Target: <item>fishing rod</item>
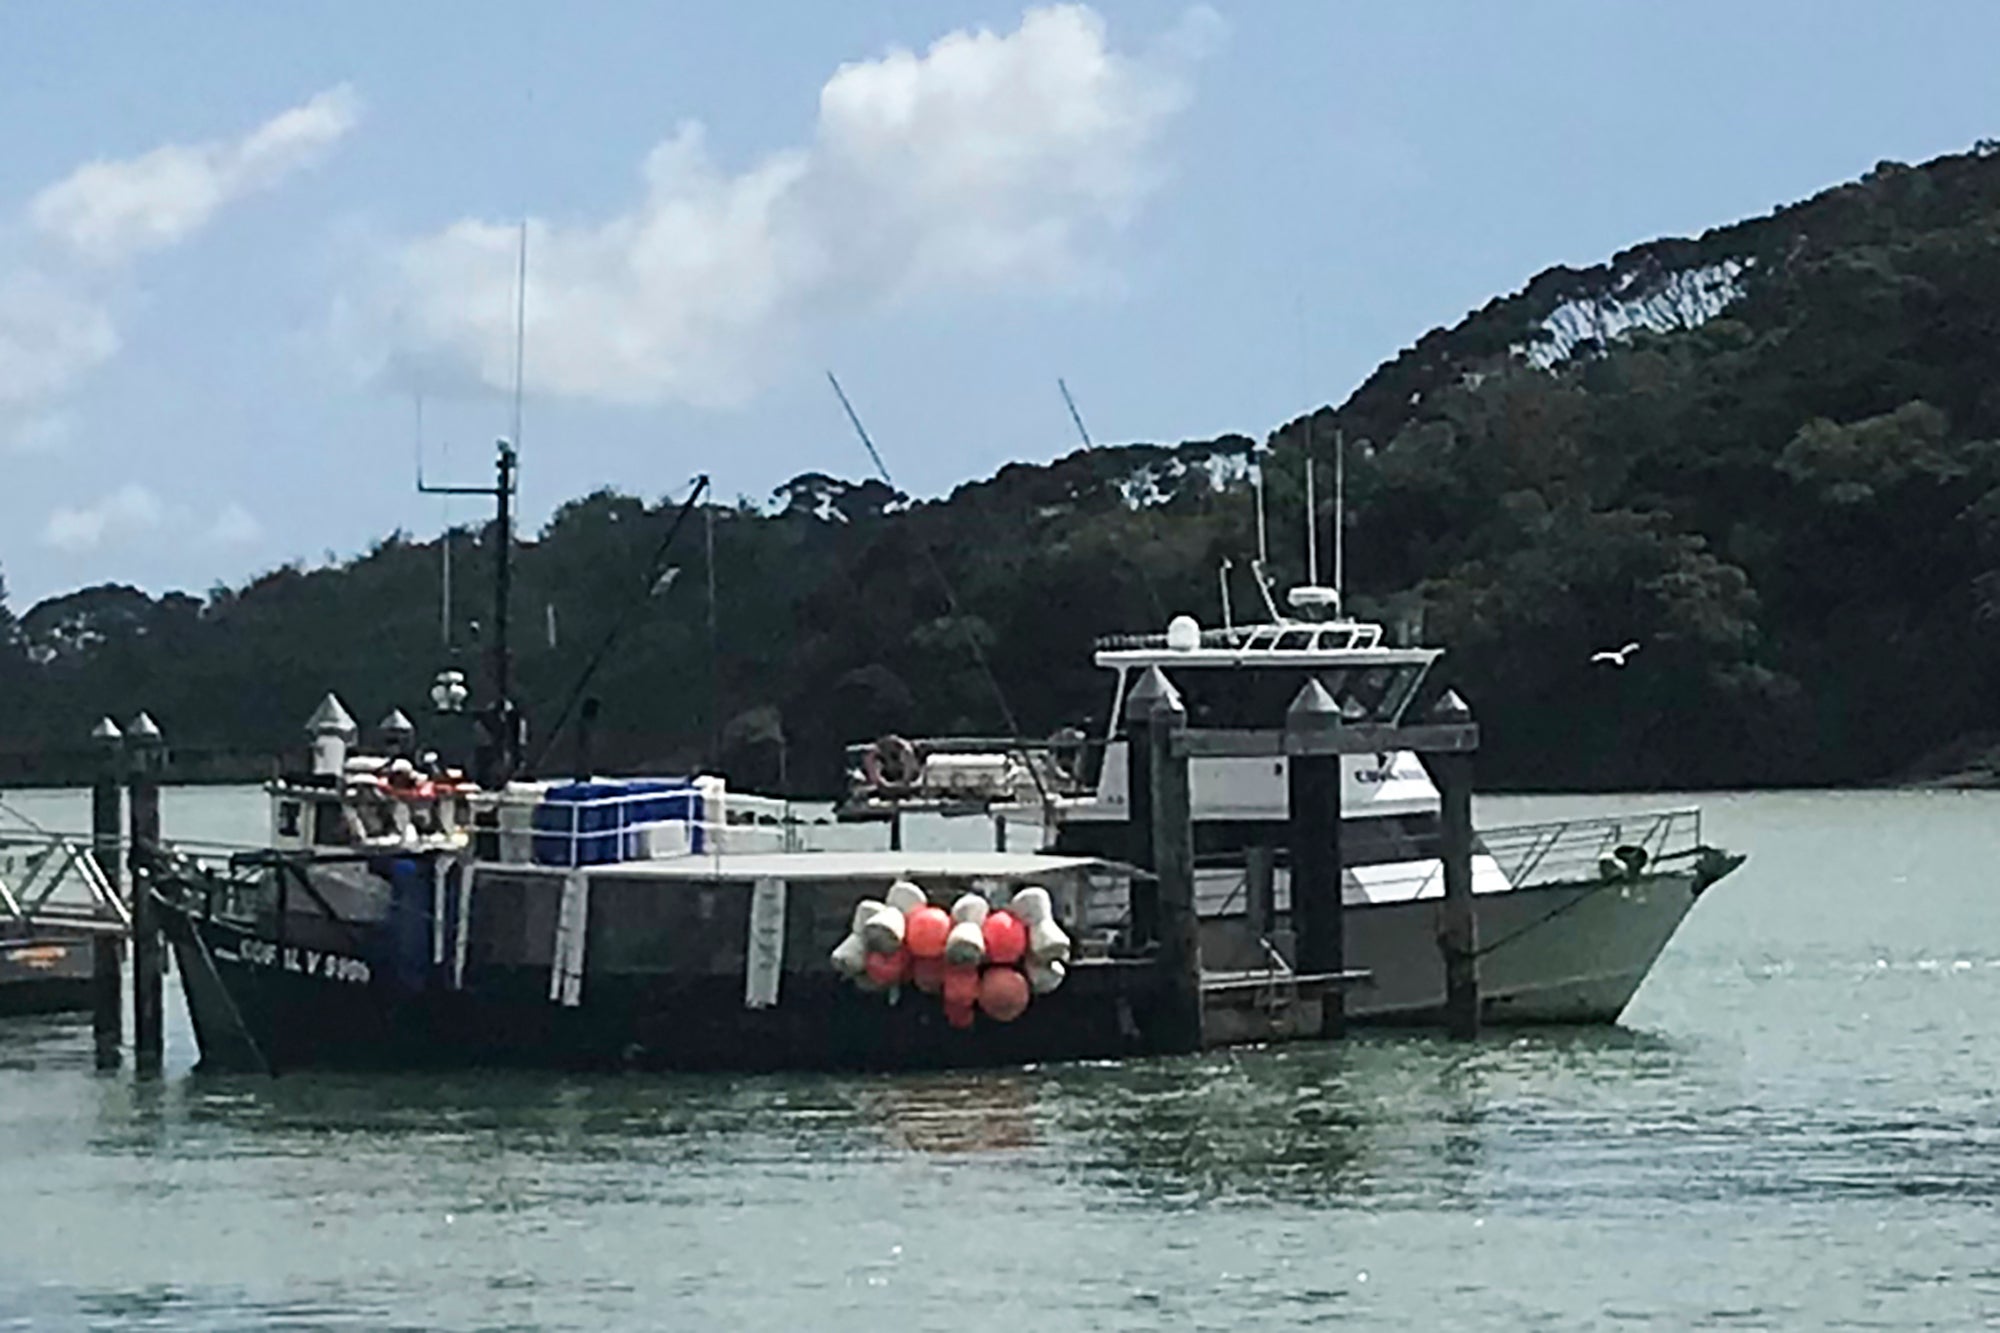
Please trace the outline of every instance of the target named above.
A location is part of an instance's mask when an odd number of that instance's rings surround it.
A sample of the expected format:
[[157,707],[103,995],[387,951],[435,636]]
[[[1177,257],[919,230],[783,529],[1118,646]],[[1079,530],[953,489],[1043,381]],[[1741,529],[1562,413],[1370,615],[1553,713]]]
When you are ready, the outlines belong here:
[[636,616],[642,606],[672,581],[671,574],[665,567],[665,560],[683,527],[709,486],[710,480],[707,474],[696,476],[691,492],[679,509],[653,554],[644,579],[595,649],[569,693],[528,768],[531,772],[538,769],[552,748],[593,677],[624,630]]
[[[942,592],[954,623],[963,628],[965,642],[1001,713],[1011,745],[1020,755],[1044,807],[1052,804],[1052,796],[1028,750],[1015,715],[976,635],[968,625],[951,583],[927,540],[919,532],[915,541]],[[899,490],[872,439],[833,372],[828,370],[827,377],[849,420],[884,483],[894,490]]]

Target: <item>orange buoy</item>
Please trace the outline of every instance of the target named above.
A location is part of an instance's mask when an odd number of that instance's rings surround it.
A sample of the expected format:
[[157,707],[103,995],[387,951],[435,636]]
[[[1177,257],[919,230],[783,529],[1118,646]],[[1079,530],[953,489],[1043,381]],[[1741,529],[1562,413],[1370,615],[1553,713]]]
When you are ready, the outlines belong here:
[[943,988],[946,966],[941,957],[930,957],[916,956],[911,959],[910,979],[918,991],[927,994],[938,994]]
[[989,914],[981,926],[987,959],[989,963],[1006,966],[1018,963],[1027,950],[1028,932],[1026,924],[1006,909],[1000,909]]
[[906,917],[904,938],[906,946],[914,957],[920,959],[937,958],[943,955],[947,937],[953,923],[949,914],[941,907],[926,905],[911,910]]
[[973,1026],[975,1014],[973,1005],[969,1003],[961,1005],[947,1002],[943,1007],[947,1022],[955,1028],[966,1029]]
[[903,948],[891,953],[869,953],[866,958],[865,971],[870,980],[885,988],[901,984],[908,977],[911,960],[909,953]]
[[1026,977],[1017,969],[1010,967],[990,967],[981,975],[978,1004],[981,1010],[996,1021],[1010,1022],[1019,1017],[1029,1005],[1030,988]]
[[955,1005],[969,1007],[976,1003],[980,992],[980,973],[977,965],[955,965],[947,964],[944,971],[942,989],[945,1004],[949,1007]]

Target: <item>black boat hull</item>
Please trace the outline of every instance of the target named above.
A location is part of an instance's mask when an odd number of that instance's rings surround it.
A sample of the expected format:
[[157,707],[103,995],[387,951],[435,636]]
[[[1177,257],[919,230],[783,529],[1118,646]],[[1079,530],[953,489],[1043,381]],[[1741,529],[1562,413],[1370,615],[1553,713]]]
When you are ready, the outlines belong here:
[[950,1027],[936,998],[907,989],[897,997],[862,992],[830,970],[785,974],[776,1005],[746,1008],[741,977],[591,976],[574,1007],[550,1001],[550,971],[541,967],[486,967],[456,990],[438,983],[412,989],[359,957],[280,944],[239,926],[167,905],[162,912],[206,1068],[278,1072],[306,1068],[429,1069],[463,1067],[529,1067],[574,1070],[916,1070],[1120,1057],[1163,1050],[1161,1007],[1166,999],[1157,968],[1139,963],[1076,966],[1059,992],[1036,999],[1022,1017],[1006,1025],[981,1018],[970,1030]]

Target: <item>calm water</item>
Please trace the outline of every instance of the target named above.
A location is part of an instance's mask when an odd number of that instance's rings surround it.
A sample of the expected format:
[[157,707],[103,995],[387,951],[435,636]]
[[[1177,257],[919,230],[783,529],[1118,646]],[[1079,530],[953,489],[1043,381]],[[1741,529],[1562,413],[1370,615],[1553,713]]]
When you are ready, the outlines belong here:
[[[2000,794],[1869,794],[1703,797],[1709,839],[1752,853],[1751,863],[1700,903],[1617,1031],[1491,1038],[1468,1048],[1416,1037],[1135,1064],[928,1078],[213,1078],[188,1075],[193,1046],[177,1007],[164,1082],[91,1072],[87,1020],[17,1021],[0,1031],[0,1328],[1117,1329],[1121,1328],[1968,1327],[2000,1322],[2000,1002]],[[169,834],[254,837],[263,809],[244,793],[170,793]],[[1603,809],[1604,800],[1484,800],[1481,822]],[[83,822],[74,796],[9,799],[66,828]]]

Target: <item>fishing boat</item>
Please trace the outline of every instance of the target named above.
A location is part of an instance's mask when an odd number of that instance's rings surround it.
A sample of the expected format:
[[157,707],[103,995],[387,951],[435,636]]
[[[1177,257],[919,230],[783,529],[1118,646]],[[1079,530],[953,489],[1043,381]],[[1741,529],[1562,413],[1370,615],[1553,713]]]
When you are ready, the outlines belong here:
[[[1010,827],[1026,826],[1038,846],[1054,854],[1129,859],[1135,850],[1124,701],[1144,672],[1157,667],[1178,691],[1193,727],[1231,730],[1274,726],[1307,680],[1319,681],[1351,723],[1395,725],[1427,708],[1440,692],[1432,677],[1442,649],[1389,644],[1383,626],[1342,615],[1336,589],[1310,585],[1292,589],[1284,612],[1266,595],[1266,619],[1207,630],[1180,616],[1162,633],[1100,639],[1093,660],[1113,677],[1104,729],[1092,738],[1073,730],[1036,744],[993,738],[884,739],[848,747],[849,790],[840,813],[854,820],[976,813]],[[1678,808],[1481,830],[1471,865],[1485,1020],[1498,1023],[1615,1023],[1699,896],[1743,860],[1704,841],[1699,808]],[[1346,962],[1369,978],[1346,993],[1346,1015],[1357,1022],[1425,1022],[1437,1018],[1446,988],[1437,928],[1444,889],[1438,789],[1414,752],[1343,756],[1340,843]],[[1284,965],[1291,959],[1288,758],[1195,757],[1190,773],[1203,965],[1219,971]]]
[[[1163,633],[1105,637],[1095,645],[1094,664],[1112,674],[1111,697],[1099,735],[1068,729],[1037,745],[1014,738],[884,739],[850,746],[844,818],[898,820],[904,810],[986,815],[1001,829],[1024,822],[1040,847],[1055,854],[1130,857],[1137,841],[1124,713],[1128,694],[1151,671],[1163,672],[1198,729],[1273,728],[1308,681],[1324,687],[1347,723],[1390,727],[1427,714],[1446,690],[1435,669],[1443,649],[1390,642],[1384,626],[1346,614],[1343,581],[1344,446],[1336,451],[1332,584],[1320,584],[1312,457],[1305,457],[1305,580],[1279,603],[1270,577],[1261,467],[1255,470],[1258,550],[1250,564],[1260,617],[1236,623],[1228,559],[1219,566],[1220,627],[1204,629],[1192,616],[1176,616]],[[1487,829],[1477,835],[1471,870],[1483,1020],[1500,1023],[1610,1023],[1618,1020],[1698,897],[1745,859],[1707,844],[1697,807]],[[1439,791],[1417,753],[1394,750],[1342,757],[1339,836],[1345,962],[1368,977],[1344,996],[1346,1016],[1356,1022],[1428,1022],[1438,1019],[1447,988],[1439,925],[1445,890]],[[1201,954],[1210,969],[1283,968],[1292,965],[1289,759],[1278,757],[1195,757],[1190,774]]]
[[[463,672],[448,667],[431,690],[440,717],[471,714],[479,737],[469,764],[456,765],[421,747],[400,711],[387,720],[378,750],[361,753],[352,715],[330,694],[309,721],[311,762],[269,783],[269,843],[220,859],[149,844],[135,849],[135,867],[172,944],[204,1066],[273,1071],[311,1067],[509,1065],[573,1068],[740,1069],[915,1068],[1126,1056],[1199,1045],[1185,982],[1117,930],[1089,928],[1100,881],[1122,880],[1120,869],[1099,856],[824,847],[789,802],[735,791],[713,774],[602,777],[588,765],[588,704],[578,710],[578,758],[565,775],[547,776],[527,753],[525,716],[510,696],[505,614],[514,454],[501,444],[496,496],[495,626],[486,703],[474,711]],[[1256,1031],[1318,1031],[1313,1007],[1339,978],[1317,978],[1253,1022]],[[655,587],[675,533],[703,490],[699,484],[669,529],[640,588]],[[601,650],[569,698],[578,701]],[[1226,1006],[1242,991],[1217,987]]]

